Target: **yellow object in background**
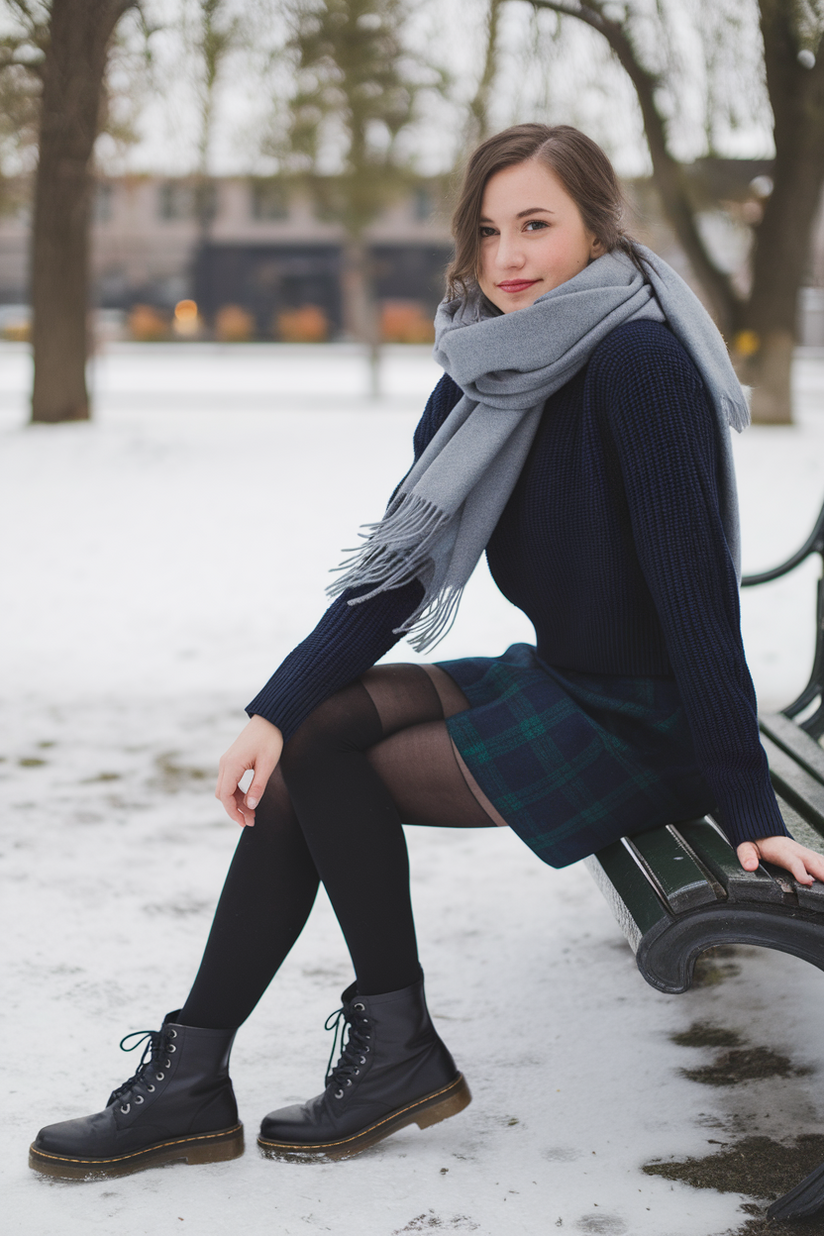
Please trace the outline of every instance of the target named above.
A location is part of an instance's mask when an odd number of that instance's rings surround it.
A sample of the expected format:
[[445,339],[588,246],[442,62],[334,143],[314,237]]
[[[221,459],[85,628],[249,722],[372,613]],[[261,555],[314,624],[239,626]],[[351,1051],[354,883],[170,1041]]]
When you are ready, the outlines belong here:
[[276,315],[273,325],[273,333],[284,342],[323,342],[327,340],[329,331],[328,319],[323,309],[316,305],[306,304],[297,309],[282,311]]
[[135,304],[128,315],[128,330],[131,337],[136,341],[145,342],[165,340],[169,337],[169,324],[168,317],[155,307],[143,304]]
[[201,325],[196,302],[190,299],[183,299],[176,304],[174,312],[173,327],[176,334],[185,337],[192,337],[199,334]]
[[434,341],[434,327],[431,315],[427,313],[423,303],[416,300],[397,300],[384,300],[381,305],[381,337],[385,342],[402,343],[430,343]]
[[215,338],[220,341],[227,342],[241,342],[248,341],[254,338],[256,333],[256,324],[253,315],[239,305],[229,304],[221,307],[215,318]]
[[760,347],[760,336],[753,330],[745,329],[736,333],[733,340],[733,346],[736,353],[742,357],[747,358],[757,353]]

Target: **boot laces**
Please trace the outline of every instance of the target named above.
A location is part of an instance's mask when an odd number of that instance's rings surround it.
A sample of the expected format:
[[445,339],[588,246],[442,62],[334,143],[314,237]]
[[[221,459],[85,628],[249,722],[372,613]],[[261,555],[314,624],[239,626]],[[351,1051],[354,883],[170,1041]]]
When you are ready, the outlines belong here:
[[[357,1002],[343,1006],[326,1019],[325,1028],[334,1034],[325,1080],[326,1086],[335,1085],[335,1098],[341,1099],[360,1072],[362,1066],[366,1064],[366,1058],[371,1049],[371,1030],[369,1019],[365,1017],[356,1018],[352,1013],[364,1012],[364,1004]],[[341,1053],[335,1068],[331,1066],[339,1042]]]
[[[121,1107],[122,1114],[127,1114],[132,1102],[139,1105],[145,1101],[145,1095],[134,1092],[140,1088],[152,1094],[156,1089],[155,1082],[162,1082],[166,1075],[163,1070],[171,1067],[171,1055],[176,1049],[171,1040],[177,1037],[177,1032],[171,1026],[159,1031],[148,1030],[127,1034],[120,1042],[121,1050],[129,1052],[143,1046],[141,1059],[135,1072],[128,1080],[111,1092],[107,1106],[120,1099],[128,1100]],[[130,1038],[138,1040],[130,1046],[124,1046]]]

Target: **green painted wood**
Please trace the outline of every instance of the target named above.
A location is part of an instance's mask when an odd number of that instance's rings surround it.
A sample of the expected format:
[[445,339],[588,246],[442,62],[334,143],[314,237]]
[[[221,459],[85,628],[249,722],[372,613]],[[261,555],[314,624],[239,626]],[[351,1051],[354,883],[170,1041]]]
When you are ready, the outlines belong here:
[[805,769],[799,766],[793,757],[775,743],[765,734],[761,740],[768,757],[771,777],[776,791],[820,833],[824,836],[824,785],[814,776]]
[[[796,938],[797,933],[824,930],[824,882],[801,886],[784,870],[764,863],[754,872],[744,872],[729,841],[710,819],[695,819],[621,840],[585,860],[639,961],[639,967],[648,981],[664,990],[685,990],[688,983],[677,967],[684,968],[678,940],[692,941],[691,926],[709,916],[704,929],[735,934],[739,913],[749,926],[742,939],[806,956]],[[779,806],[790,832],[802,844],[824,855],[824,749],[784,716],[767,716],[761,720],[763,741]],[[677,976],[647,973],[641,959],[653,947]],[[763,925],[763,941],[751,927],[756,920]]]
[[672,830],[681,835],[700,861],[724,888],[731,902],[783,902],[783,895],[780,888],[761,866],[754,872],[746,872],[739,863],[734,849],[728,840],[712,822],[706,819],[679,822]]
[[810,774],[824,784],[824,750],[819,743],[783,714],[768,714],[760,718],[760,725],[762,732],[787,753]]
[[671,917],[645,872],[634,855],[622,840],[611,844],[585,860],[586,865],[599,887],[634,952],[645,934],[663,920],[672,921]]
[[658,828],[627,839],[627,845],[635,851],[657,885],[671,911],[676,914],[719,901],[717,894],[704,871],[675,833],[666,828]]
[[784,822],[795,840],[820,854],[824,855],[824,837],[810,824],[799,813],[781,794],[777,792],[776,797]]
[[[796,841],[824,855],[824,840],[811,825],[806,822],[793,807],[784,800],[781,795],[776,795],[784,821]],[[798,905],[824,914],[824,884],[816,880],[810,887],[795,881],[788,872],[781,873],[788,881],[794,898]]]

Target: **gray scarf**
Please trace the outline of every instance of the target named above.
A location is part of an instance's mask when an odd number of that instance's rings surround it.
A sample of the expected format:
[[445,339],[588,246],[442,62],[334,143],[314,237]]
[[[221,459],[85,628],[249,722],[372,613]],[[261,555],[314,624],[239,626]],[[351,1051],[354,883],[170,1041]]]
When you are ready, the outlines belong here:
[[717,415],[720,462],[720,508],[726,539],[739,576],[740,546],[736,486],[728,427],[741,431],[749,422],[747,403],[718,330],[692,291],[674,270],[645,247],[634,246],[645,267],[644,276],[628,256],[618,250],[596,259],[575,277],[541,296],[530,306],[503,316],[479,294],[442,303],[436,313],[434,358],[465,393],[397,489],[381,521],[366,526],[365,542],[339,569],[345,572],[327,591],[334,596],[349,588],[367,588],[366,593],[348,602],[353,605],[419,578],[425,589],[424,599],[396,633],[415,632],[410,644],[421,652],[442,638],[452,624],[464,588],[493,531],[515,485],[537,431],[545,401],[581,370],[600,341],[622,323],[644,319],[667,323],[690,355],[704,382]]

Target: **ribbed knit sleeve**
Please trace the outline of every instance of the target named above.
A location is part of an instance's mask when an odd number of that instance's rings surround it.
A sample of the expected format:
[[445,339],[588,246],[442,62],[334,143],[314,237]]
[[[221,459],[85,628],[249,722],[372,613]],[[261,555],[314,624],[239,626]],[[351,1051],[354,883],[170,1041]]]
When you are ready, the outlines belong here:
[[[314,708],[368,669],[402,638],[394,632],[415,609],[423,597],[423,587],[417,580],[400,588],[384,592],[361,604],[349,605],[348,601],[369,589],[348,590],[330,606],[310,635],[289,654],[263,688],[246,708],[247,715],[261,715],[277,726],[287,741]],[[445,374],[430,397],[414,435],[415,460],[419,457],[463,392]]]
[[668,653],[689,720],[698,762],[717,799],[720,821],[733,844],[770,835],[787,835],[771,786],[766,757],[759,740],[755,693],[742,648],[737,582],[720,519],[717,488],[717,424],[699,375],[681,346],[663,326],[653,330],[645,323],[641,334],[625,326],[612,345],[594,355],[589,372],[618,457],[636,552],[663,628]]

